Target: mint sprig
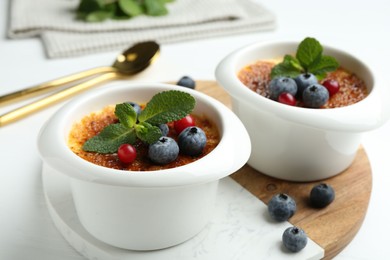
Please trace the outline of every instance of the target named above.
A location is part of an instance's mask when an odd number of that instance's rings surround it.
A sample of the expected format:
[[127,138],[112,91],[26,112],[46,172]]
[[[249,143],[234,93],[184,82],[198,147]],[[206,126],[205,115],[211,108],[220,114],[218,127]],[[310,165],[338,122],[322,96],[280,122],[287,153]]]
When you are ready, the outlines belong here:
[[143,14],[150,16],[160,16],[168,14],[168,10],[166,7],[166,3],[174,1],[172,0],[81,0],[76,10],[76,17],[81,20],[88,22],[99,22],[103,21],[107,19],[129,19]]
[[323,79],[326,75],[326,73],[336,70],[339,66],[338,61],[334,57],[323,55],[323,48],[321,44],[314,38],[307,37],[300,43],[297,49],[296,56],[294,57],[290,55],[285,55],[282,62],[274,66],[271,72],[271,78],[279,76],[284,76],[295,77],[302,73],[311,73],[315,75],[319,80]]
[[161,131],[158,125],[181,119],[191,112],[195,106],[195,99],[189,94],[185,92],[174,90],[170,90],[161,92],[153,96],[151,100],[147,103],[145,107],[137,117],[137,113],[131,105],[127,103],[117,104],[115,108],[115,114],[120,122],[118,123],[109,125],[102,130],[99,134],[87,140],[82,147],[84,151],[103,153],[114,153],[118,151],[119,146],[125,143],[133,144],[137,139],[150,144],[156,142],[162,135]]

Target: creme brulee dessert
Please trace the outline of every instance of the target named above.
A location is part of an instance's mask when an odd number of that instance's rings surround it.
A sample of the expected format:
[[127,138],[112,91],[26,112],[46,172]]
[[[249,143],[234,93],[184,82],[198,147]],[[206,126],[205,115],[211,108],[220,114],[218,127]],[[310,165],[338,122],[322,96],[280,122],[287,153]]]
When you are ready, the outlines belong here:
[[[347,106],[358,102],[365,98],[368,94],[367,86],[364,81],[355,74],[340,66],[333,57],[322,55],[322,46],[313,38],[306,38],[299,46],[295,58],[291,55],[287,55],[279,61],[275,60],[261,60],[246,66],[239,71],[238,76],[239,80],[250,89],[263,96],[285,104],[302,107],[317,108],[334,108]],[[310,60],[308,57],[317,57]]]
[[[135,117],[134,121],[143,120],[140,114],[147,106],[143,105],[141,106],[133,102],[129,102],[115,106],[112,105],[105,107],[101,110],[83,117],[81,121],[74,124],[70,132],[68,140],[68,145],[72,151],[80,157],[92,163],[102,166],[115,169],[133,171],[151,171],[178,167],[190,163],[199,159],[211,152],[218,145],[220,138],[219,133],[215,125],[203,115],[189,114],[183,117],[173,117],[176,119],[157,126],[150,125],[149,127],[155,131],[161,131],[160,136],[150,143],[137,137],[132,142],[122,141],[109,151],[105,150],[105,143],[100,141],[97,137],[109,128],[117,126],[122,129],[120,118],[124,118],[131,117],[132,112]],[[118,111],[118,107],[131,110],[128,115],[123,116]],[[97,146],[95,149],[95,144],[88,146],[87,141],[94,139],[98,139]],[[131,135],[132,131],[130,127],[129,130],[121,130],[126,134]],[[155,153],[151,152],[152,148],[156,148]],[[108,140],[110,143],[117,140],[113,138],[114,141]]]

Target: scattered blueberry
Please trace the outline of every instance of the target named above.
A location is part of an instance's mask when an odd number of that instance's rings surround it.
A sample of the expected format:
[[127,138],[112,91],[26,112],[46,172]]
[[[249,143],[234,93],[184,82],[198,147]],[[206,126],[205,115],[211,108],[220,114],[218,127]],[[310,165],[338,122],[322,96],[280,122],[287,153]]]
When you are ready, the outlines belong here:
[[148,155],[150,159],[154,162],[158,164],[166,164],[171,162],[175,160],[177,157],[179,153],[179,148],[177,144],[173,138],[162,136],[158,141],[154,143],[149,146]]
[[290,227],[285,230],[283,234],[282,239],[284,246],[289,250],[293,252],[298,252],[303,249],[306,245],[308,240],[306,234],[303,230],[299,228],[294,226],[295,227]]
[[310,201],[313,207],[319,208],[323,208],[329,205],[335,198],[335,194],[334,189],[328,184],[322,183],[313,187],[310,193]]
[[162,124],[158,125],[158,126],[161,131],[163,136],[167,136],[169,132],[169,128],[167,124]]
[[138,115],[140,114],[142,110],[139,104],[129,101],[131,102],[126,102],[129,104],[133,107],[137,114]]
[[295,96],[297,92],[297,85],[295,81],[291,78],[287,77],[277,77],[273,79],[272,79],[269,85],[270,98],[274,100],[277,100],[280,94],[284,92],[290,93],[294,96]]
[[194,80],[188,76],[183,76],[177,83],[177,85],[192,89],[195,89],[196,84]]
[[279,193],[281,194],[274,195],[271,199],[268,204],[268,211],[272,219],[273,219],[280,222],[283,221],[287,220],[292,216],[293,216],[296,211],[296,203],[294,199],[288,195],[283,193]]
[[204,132],[201,128],[194,126],[192,127],[188,127],[181,132],[178,137],[178,143],[180,150],[181,153],[186,155],[195,156],[200,155],[202,152],[206,144],[207,138]]
[[311,85],[319,83],[316,77],[316,76],[310,73],[304,73],[302,74],[301,74],[294,79],[297,85],[298,89],[298,95],[301,96],[305,89]]
[[319,108],[325,104],[328,101],[329,97],[329,93],[327,89],[323,86],[319,84],[314,84],[312,85],[311,85],[305,89],[302,95],[302,99],[305,106],[311,108]]

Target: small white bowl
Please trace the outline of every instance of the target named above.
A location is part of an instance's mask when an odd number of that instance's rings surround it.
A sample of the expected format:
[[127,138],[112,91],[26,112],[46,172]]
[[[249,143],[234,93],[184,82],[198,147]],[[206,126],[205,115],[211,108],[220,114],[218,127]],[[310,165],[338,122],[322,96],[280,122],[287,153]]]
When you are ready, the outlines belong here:
[[248,164],[262,173],[281,179],[293,181],[313,181],[327,178],[340,173],[352,164],[361,140],[361,133],[377,128],[389,118],[384,108],[385,104],[382,98],[382,88],[387,87],[376,74],[363,62],[357,58],[341,50],[324,45],[324,54],[334,56],[344,68],[355,73],[364,80],[369,90],[369,96],[357,103],[346,107],[330,109],[312,109],[288,106],[266,98],[249,89],[238,79],[237,74],[242,68],[259,60],[280,58],[287,54],[295,54],[299,42],[291,41],[270,41],[255,43],[239,49],[229,55],[221,61],[216,70],[216,78],[218,82],[229,94],[232,100],[233,110],[245,125],[250,136],[252,144],[252,151]]
[[[172,85],[156,83],[152,84],[130,84],[102,89],[85,94],[74,99],[64,106],[43,126],[38,139],[38,148],[45,167],[71,177],[71,189],[78,216],[85,229],[96,238],[111,245],[122,248],[136,250],[154,250],[172,246],[188,240],[202,230],[208,222],[214,207],[218,183],[220,179],[236,171],[246,163],[249,157],[251,146],[247,131],[235,114],[222,104],[209,96],[193,90]],[[131,101],[143,103],[149,101],[154,94],[169,89],[174,89],[189,92],[196,100],[195,114],[204,115],[215,123],[220,133],[220,143],[211,153],[195,162],[176,168],[157,171],[129,172],[99,166],[86,161],[74,154],[67,146],[67,140],[72,124],[94,111],[98,111],[107,105]]]

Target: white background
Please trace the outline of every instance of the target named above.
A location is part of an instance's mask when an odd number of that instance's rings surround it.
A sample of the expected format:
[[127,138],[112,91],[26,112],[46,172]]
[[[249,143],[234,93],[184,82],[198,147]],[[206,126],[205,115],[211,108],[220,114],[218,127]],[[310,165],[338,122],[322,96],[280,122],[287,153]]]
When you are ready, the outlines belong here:
[[[389,77],[390,63],[390,2],[385,0],[357,1],[340,0],[312,1],[299,0],[291,1],[274,0],[261,2],[277,15],[278,28],[270,32],[222,37],[182,43],[162,45],[160,58],[150,69],[132,79],[140,81],[174,81],[187,74],[198,80],[214,80],[214,68],[224,56],[239,47],[257,41],[282,38],[302,39],[307,36],[315,37],[322,42],[338,46],[360,56],[385,76]],[[42,199],[40,170],[41,166],[36,147],[36,135],[47,118],[57,110],[60,105],[56,105],[19,122],[0,128],[0,259],[82,259],[62,238],[51,222]],[[80,57],[49,60],[45,55],[44,50],[39,39],[10,40],[6,38],[8,1],[2,0],[0,6],[0,94],[2,94],[93,67],[111,64],[117,52],[108,52]],[[388,157],[390,153],[390,124],[388,123],[381,128],[365,134],[363,140],[363,145],[369,157],[373,173],[373,187],[371,200],[365,220],[357,236],[335,259],[341,260],[358,259],[389,259],[388,248],[390,228],[389,220],[390,174],[390,161]],[[0,107],[0,113],[4,113],[13,106]],[[390,79],[386,79],[388,83],[384,88],[390,88]]]

